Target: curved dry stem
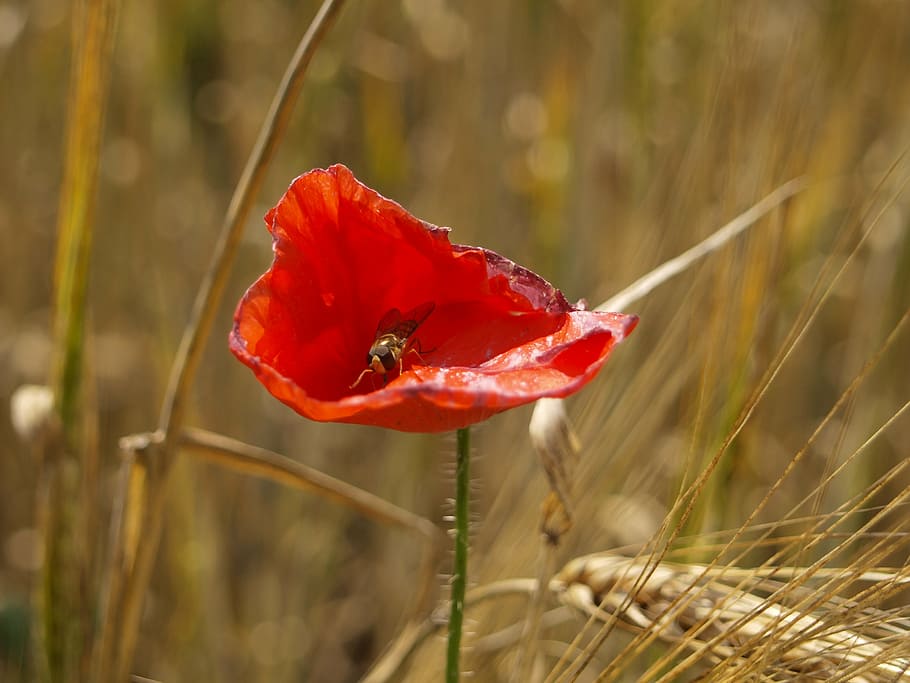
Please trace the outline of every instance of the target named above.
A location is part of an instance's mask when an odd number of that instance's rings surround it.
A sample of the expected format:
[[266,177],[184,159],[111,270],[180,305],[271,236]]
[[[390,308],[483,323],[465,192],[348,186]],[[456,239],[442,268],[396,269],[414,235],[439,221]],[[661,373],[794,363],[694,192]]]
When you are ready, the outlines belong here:
[[[512,679],[513,683],[530,680],[532,675],[533,666],[537,656],[537,648],[540,631],[545,626],[544,622],[546,602],[546,593],[539,590],[534,593],[529,601],[527,613],[521,625],[521,644],[513,670]],[[545,541],[540,545],[540,554],[537,561],[537,579],[538,585],[547,585],[555,570],[557,558],[555,545]]]
[[698,261],[716,251],[780,205],[809,186],[805,178],[794,178],[778,187],[758,202],[713,233],[707,238],[676,257],[660,265],[600,305],[594,310],[603,311],[623,311],[675,276],[686,271]]
[[[806,188],[808,182],[803,178],[795,178],[781,185],[748,209],[717,230],[704,240],[678,256],[657,267],[597,307],[597,311],[622,311],[643,298],[659,286],[688,269],[701,259],[716,251],[750,227],[773,210]],[[571,461],[577,456],[580,446],[565,412],[563,399],[542,399],[537,401],[529,425],[531,441],[541,459],[567,526],[571,523],[571,504],[567,492],[571,485],[567,473],[571,468]]]
[[[712,253],[753,225],[761,218],[806,187],[806,181],[800,177],[785,183],[701,242],[677,257],[663,264],[599,306],[596,310],[620,310],[643,297],[668,280],[689,268],[700,259]],[[566,482],[564,473],[571,464],[570,454],[577,458],[578,442],[568,421],[561,399],[547,399],[536,403],[531,420],[530,430],[532,442],[538,452],[548,454],[541,459],[551,481],[558,480],[561,486],[554,487],[551,495],[558,497],[561,509],[568,515],[572,505],[565,497],[565,493],[571,486],[571,482]],[[554,435],[563,432],[570,434],[569,443],[574,444],[574,449],[561,448],[557,451],[553,448],[552,443],[566,443],[566,438],[558,439]],[[714,467],[709,467],[700,479],[694,482],[688,493],[697,493]],[[672,514],[666,517],[657,538],[663,537],[671,522]],[[685,494],[678,499],[677,510],[682,501],[695,499]],[[609,627],[602,630],[602,638],[606,638],[609,633]],[[561,661],[556,667],[557,671],[566,662]],[[539,425],[548,425],[548,430],[542,430]],[[553,462],[562,463],[559,467],[554,467]],[[576,640],[580,642],[581,632]],[[725,450],[721,449],[716,458]]]
[[[448,602],[440,606],[429,618],[408,624],[384,654],[374,665],[363,679],[361,683],[385,683],[394,677],[420,645],[430,636],[438,632],[448,624],[446,616],[450,606]],[[504,596],[523,595],[533,596],[537,592],[538,582],[534,579],[509,579],[480,586],[468,591],[465,596],[465,608],[475,606],[489,600]]]
[[[788,541],[778,538],[777,543],[786,547],[772,555],[758,571],[764,576],[786,574],[776,565],[788,554],[799,556],[807,549],[836,537],[841,541],[809,567],[805,567],[785,585],[779,586],[774,594],[777,601],[785,600],[790,608],[810,612],[825,606],[817,600],[822,594],[826,603],[849,583],[874,578],[876,564],[907,545],[909,535],[900,530],[883,534],[873,532],[908,506],[909,488],[883,506],[869,508],[869,501],[906,470],[907,462],[902,462],[856,497],[828,515],[803,518],[813,524],[813,529]],[[764,525],[759,540],[740,545],[739,540],[747,531],[758,531],[750,522],[767,503],[767,496],[744,523],[719,550],[713,563],[703,567],[699,581],[727,580],[739,575],[744,583],[751,580],[747,570],[731,570],[726,566],[717,566],[730,550],[736,547],[742,549],[734,558],[722,560],[726,564],[733,564],[742,560],[746,552],[761,544],[780,524]],[[822,429],[854,394],[888,349],[893,347],[907,320],[906,313],[836,402],[815,431],[770,488],[773,493],[793,473],[795,464],[803,457]],[[612,612],[615,618],[597,619],[605,624],[586,650],[585,657],[577,659],[573,671],[577,675],[617,623],[615,616],[636,608],[636,585],[643,591],[662,562],[662,555],[657,561],[640,559],[640,572],[627,580],[631,587]],[[818,489],[826,486],[890,427],[904,415],[910,406],[908,401],[896,411],[837,467],[826,473],[822,481],[784,516],[784,523],[797,511],[810,504]],[[598,680],[613,680],[622,667],[661,636],[653,629],[644,629],[604,670]],[[872,539],[876,541],[863,550],[861,566],[835,572],[826,571],[824,567],[854,543]],[[891,572],[888,581],[866,591],[868,597],[856,603],[862,607],[877,605],[906,580]],[[702,632],[713,627],[708,612],[704,621],[690,624],[687,636],[700,639],[706,649],[717,644],[709,637],[702,637]],[[835,534],[838,526],[861,511],[873,514],[853,533]],[[690,645],[682,640],[646,674],[651,677],[667,675],[665,662]],[[667,605],[666,610],[682,610],[703,598],[699,589],[679,594],[680,603]],[[676,674],[704,660],[704,652],[699,649],[672,669]],[[819,589],[807,590],[806,583],[823,577],[827,579]],[[758,642],[746,642],[740,637],[741,646],[759,651]],[[750,656],[748,666],[759,667],[763,662]],[[837,616],[852,617],[852,610],[844,609]],[[737,672],[743,676],[745,663],[739,662]],[[761,652],[768,655],[771,645],[763,645]],[[728,629],[738,629],[740,623],[728,623]],[[807,638],[815,634],[801,632],[800,637]],[[743,625],[752,616],[748,615],[743,618]],[[697,488],[688,493],[697,494]],[[742,590],[742,584],[733,587]]]
[[325,0],[301,40],[284,75],[261,128],[260,133],[236,187],[224,219],[220,236],[207,273],[198,291],[190,320],[185,329],[172,369],[158,427],[167,435],[182,425],[187,393],[194,377],[205,342],[208,338],[241,238],[244,225],[273,158],[290,122],[294,106],[301,92],[307,67],[343,4],[343,0]]
[[414,607],[415,618],[427,611],[434,591],[436,572],[445,542],[444,532],[429,520],[395,505],[382,498],[277,453],[201,429],[187,427],[182,434],[181,445],[199,459],[230,469],[244,475],[266,479],[285,486],[313,493],[339,504],[380,523],[396,526],[421,536],[426,544],[421,563],[419,587]]
[[[894,343],[907,318],[906,314],[897,324],[876,354],[865,365],[851,384],[835,403],[802,448],[793,458],[749,516],[721,550],[717,553],[716,560],[706,567],[713,570],[727,552],[750,527],[752,521],[768,503],[774,491],[778,490],[793,472],[797,463],[803,458],[824,428],[855,392],[883,355]],[[646,631],[641,634],[615,658],[602,674],[599,680],[611,680],[626,662],[638,655],[658,637],[653,631]],[[835,550],[823,556],[810,567],[797,582],[789,586],[787,590],[792,590],[796,585],[804,581],[831,559]],[[598,634],[595,645],[588,651],[591,655],[610,633],[616,621],[607,621]],[[708,476],[703,473],[680,500],[693,500],[701,489],[697,485]],[[886,427],[892,423],[903,412],[904,407],[858,449],[858,454]],[[860,501],[854,502],[853,507],[862,506],[882,484],[864,491]],[[872,527],[870,522],[851,535],[840,545],[849,543]],[[650,565],[655,571],[664,558],[665,551],[650,559]],[[651,578],[651,573],[643,570],[636,580],[643,587]],[[748,546],[726,563],[731,565],[741,561],[748,551]],[[834,527],[819,533],[812,542],[816,543],[828,538]],[[893,504],[884,507],[874,519],[886,514]],[[762,534],[762,538],[768,538],[775,527],[770,527]],[[690,601],[698,599],[698,594],[689,594],[684,597]],[[726,449],[722,446],[712,463],[716,461]],[[764,563],[769,566],[779,557],[773,556]],[[882,539],[879,543],[885,543],[890,539]],[[634,592],[629,594],[630,604]],[[583,667],[587,663],[577,662]],[[812,493],[806,499],[811,499]]]
[[172,369],[159,423],[161,427],[143,450],[144,463],[141,495],[128,495],[122,490],[117,495],[125,500],[125,516],[138,521],[142,543],[134,548],[124,547],[125,554],[136,556],[129,566],[118,566],[114,557],[109,564],[109,570],[125,572],[123,576],[110,584],[121,588],[117,595],[109,591],[106,597],[105,625],[118,637],[106,640],[100,651],[100,680],[125,681],[135,647],[143,598],[150,579],[160,537],[170,470],[178,449],[188,391],[194,377],[205,342],[209,335],[241,237],[244,224],[267,169],[284,134],[301,90],[306,69],[319,44],[342,6],[344,0],[325,0],[301,40],[288,66],[228,208],[208,271],[199,290]]
[[[781,347],[745,403],[738,417],[709,462],[689,486],[677,499],[656,538],[663,538],[670,520],[680,515],[669,537],[662,542],[661,547],[650,559],[650,566],[655,569],[663,559],[668,549],[675,541],[693,510],[695,502],[721,459],[744,426],[815,319],[836,285],[878,222],[885,209],[893,204],[909,181],[905,180],[877,214],[872,214],[872,204],[868,206],[858,223],[862,229],[850,252],[837,268],[838,255],[836,250],[827,258],[822,273],[834,273],[829,277],[820,277],[819,295],[811,294],[804,308]],[[718,555],[713,566],[740,537],[791,473],[822,427],[853,393],[884,352],[893,342],[906,318],[906,314],[898,323],[874,358],[869,361],[848,389],[835,404],[808,444],[793,459],[753,512]],[[616,622],[607,620],[588,649],[586,657],[575,661],[560,680],[571,678],[584,668],[593,654],[610,634]],[[625,648],[620,656],[614,659],[598,680],[610,680],[628,658],[640,653],[651,640],[644,634],[638,641]],[[650,579],[650,572],[644,570],[636,580],[642,586]],[[557,672],[567,662],[561,659],[547,680],[556,680]],[[844,230],[839,237],[840,242],[846,242],[851,234],[851,230]],[[883,178],[881,183],[894,172],[900,160],[899,158]],[[635,594],[631,591],[627,595],[630,606]],[[574,643],[580,642],[584,633],[579,633]]]

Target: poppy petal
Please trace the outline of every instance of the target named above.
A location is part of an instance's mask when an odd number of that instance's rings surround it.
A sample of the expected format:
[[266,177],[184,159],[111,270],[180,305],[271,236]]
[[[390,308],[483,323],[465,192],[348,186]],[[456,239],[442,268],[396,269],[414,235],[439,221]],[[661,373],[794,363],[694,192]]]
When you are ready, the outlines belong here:
[[[245,294],[237,308],[229,345],[234,354],[251,368],[269,392],[301,414],[315,420],[375,425],[406,431],[437,432],[464,427],[502,411],[546,397],[564,397],[580,389],[596,375],[615,344],[629,334],[638,322],[636,316],[582,310],[569,304],[561,292],[534,273],[487,249],[450,244],[447,230],[419,220],[398,205],[358,182],[346,167],[337,165],[300,175],[265,219],[273,236],[274,261],[269,269]],[[391,321],[398,321],[395,332],[404,347],[395,369],[381,375],[369,370],[368,352]],[[410,314],[420,319],[398,320]]]

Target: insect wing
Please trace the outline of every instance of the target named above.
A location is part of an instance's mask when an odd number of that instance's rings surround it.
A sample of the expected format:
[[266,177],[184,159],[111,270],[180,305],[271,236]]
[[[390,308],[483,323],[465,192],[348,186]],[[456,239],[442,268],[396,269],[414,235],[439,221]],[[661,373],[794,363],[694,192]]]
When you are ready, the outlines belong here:
[[377,329],[377,337],[386,334],[393,335],[402,340],[409,338],[414,332],[428,317],[435,307],[434,302],[426,302],[403,315],[396,307],[384,315]]
[[393,332],[401,338],[406,339],[410,337],[415,331],[427,318],[433,310],[436,305],[432,302],[427,302],[402,315],[402,320]]
[[407,314],[402,316],[404,319],[414,321],[418,327],[426,320],[435,308],[435,303],[431,301],[428,301],[416,307]]
[[392,333],[403,321],[401,312],[396,308],[391,308],[382,318],[377,326],[376,335],[376,339],[383,335]]

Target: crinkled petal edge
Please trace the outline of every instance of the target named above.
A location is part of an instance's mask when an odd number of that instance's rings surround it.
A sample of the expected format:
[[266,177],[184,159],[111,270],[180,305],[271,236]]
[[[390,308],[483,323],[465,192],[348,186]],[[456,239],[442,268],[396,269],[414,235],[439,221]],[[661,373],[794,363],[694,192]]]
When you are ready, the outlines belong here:
[[[424,432],[448,431],[473,424],[504,410],[526,404],[545,397],[558,398],[569,396],[591,381],[606,361],[614,346],[630,334],[639,320],[635,315],[573,311],[569,316],[597,316],[602,320],[594,324],[587,320],[585,335],[563,341],[559,346],[547,348],[550,353],[558,353],[560,348],[566,349],[592,335],[610,335],[601,352],[580,373],[553,378],[553,369],[535,360],[526,365],[503,370],[495,369],[497,357],[479,367],[435,367],[415,366],[387,385],[373,392],[346,397],[336,401],[323,401],[310,396],[294,381],[286,377],[248,351],[235,326],[231,333],[229,343],[231,351],[250,368],[271,394],[305,417],[318,421],[345,422],[386,427],[403,431]],[[528,387],[508,386],[509,381],[526,373]],[[541,382],[538,378],[545,372],[550,374],[550,382]]]

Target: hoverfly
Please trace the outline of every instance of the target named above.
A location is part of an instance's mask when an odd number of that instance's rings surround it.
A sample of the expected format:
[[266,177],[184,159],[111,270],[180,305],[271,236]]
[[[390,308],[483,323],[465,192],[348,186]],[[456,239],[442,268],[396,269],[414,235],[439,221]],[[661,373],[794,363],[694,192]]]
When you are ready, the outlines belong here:
[[399,365],[399,372],[403,371],[404,356],[410,351],[420,354],[412,346],[413,342],[411,338],[415,331],[427,318],[435,308],[434,302],[427,302],[404,314],[395,307],[385,314],[378,324],[375,339],[366,357],[368,367],[364,369],[350,388],[356,387],[367,373],[383,374],[383,384],[387,381],[387,373]]

